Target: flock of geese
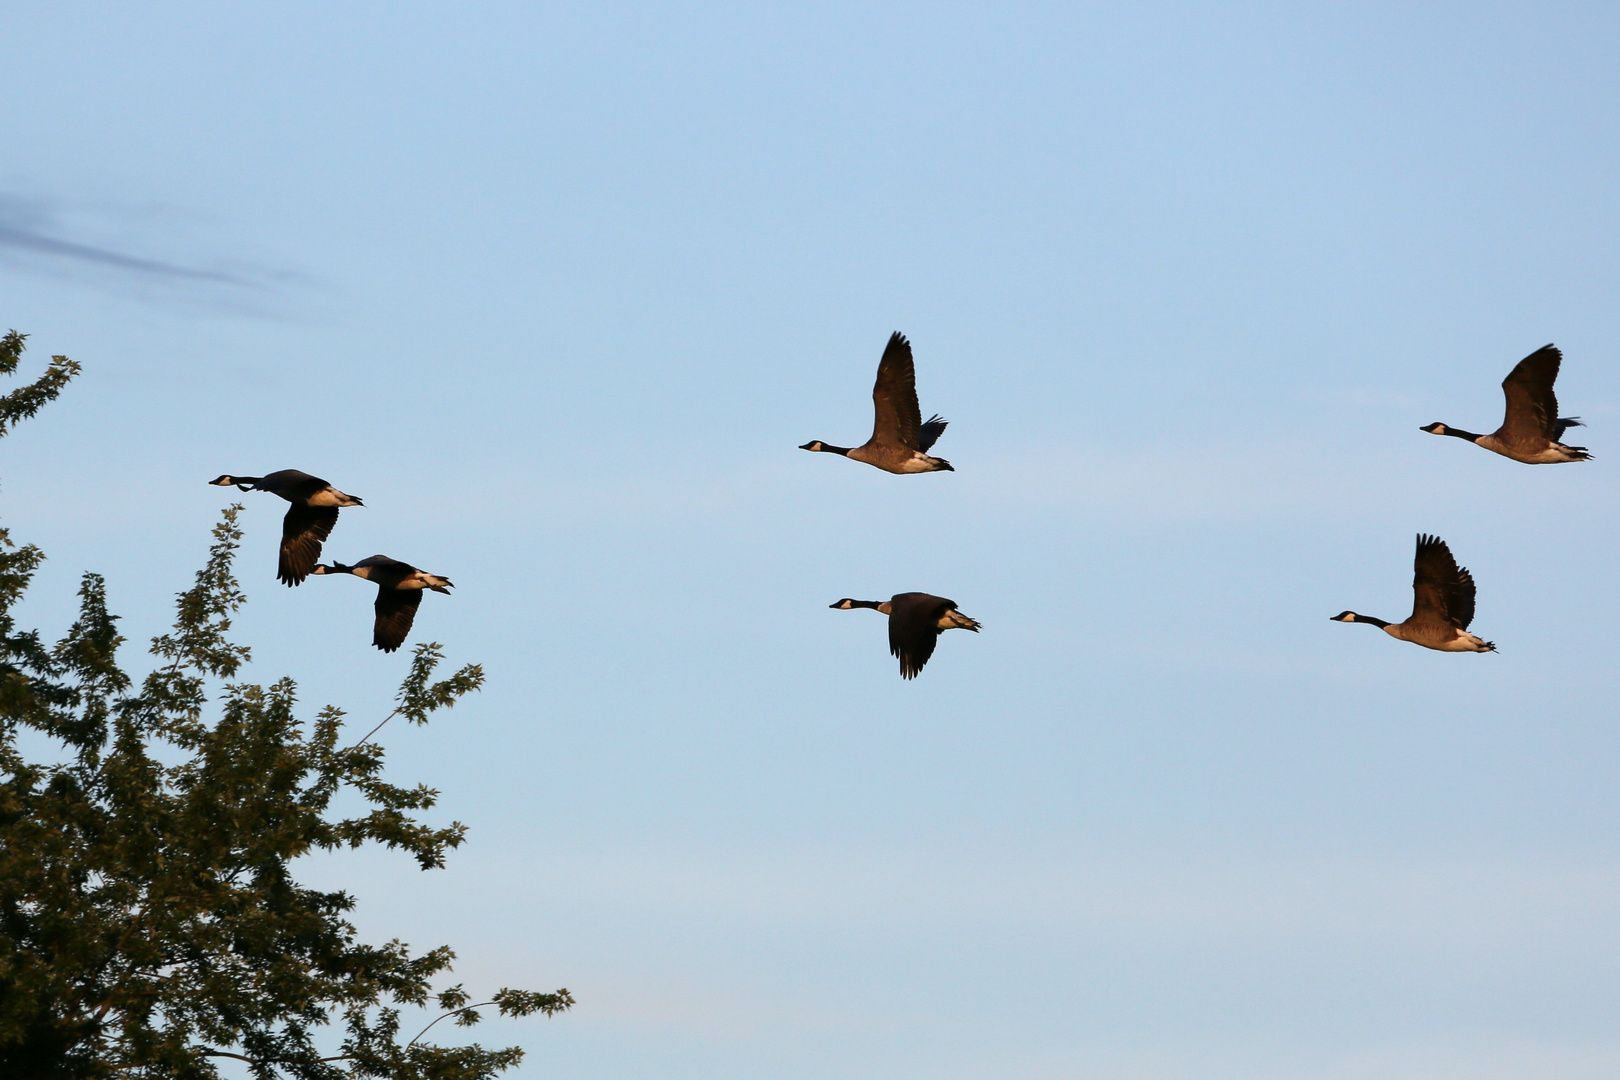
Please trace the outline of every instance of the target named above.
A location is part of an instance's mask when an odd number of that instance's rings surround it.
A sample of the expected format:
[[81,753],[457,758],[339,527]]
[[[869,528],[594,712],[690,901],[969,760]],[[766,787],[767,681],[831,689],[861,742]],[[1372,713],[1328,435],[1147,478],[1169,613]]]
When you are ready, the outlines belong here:
[[241,491],[259,490],[280,496],[291,504],[284,518],[277,578],[289,587],[299,586],[309,575],[350,574],[378,585],[372,643],[384,652],[397,651],[411,629],[424,589],[448,595],[452,582],[380,553],[350,565],[317,563],[323,544],[336,524],[340,508],[364,506],[362,500],[338,490],[326,480],[289,468],[258,477],[222,475],[208,483],[218,486],[236,486]]
[[[448,594],[452,582],[381,554],[350,564],[317,562],[342,508],[363,506],[362,501],[309,474],[289,468],[260,477],[221,475],[210,484],[273,493],[291,504],[284,518],[277,577],[291,588],[312,575],[351,574],[378,586],[372,644],[386,653],[396,651],[408,636],[425,589]],[[911,347],[903,333],[893,333],[881,358],[873,391],[874,423],[871,437],[859,447],[842,447],[816,440],[801,445],[802,450],[841,455],[896,475],[955,471],[948,461],[928,453],[948,425],[938,414],[922,422]],[[1496,431],[1481,435],[1436,422],[1420,429],[1428,433],[1460,438],[1521,463],[1540,464],[1586,461],[1591,457],[1586,448],[1565,445],[1561,440],[1569,427],[1582,426],[1577,418],[1560,417],[1553,388],[1561,363],[1561,352],[1550,344],[1522,359],[1501,384],[1507,401],[1504,421]],[[1475,612],[1475,582],[1467,569],[1459,566],[1443,539],[1419,534],[1415,556],[1413,613],[1399,624],[1345,610],[1334,621],[1372,624],[1395,638],[1440,652],[1495,652],[1497,646],[1467,631]],[[871,609],[887,616],[889,644],[904,679],[915,678],[931,658],[940,635],[950,629],[980,630],[981,624],[958,610],[955,601],[924,592],[903,592],[883,601],[842,598],[829,606],[838,610]]]
[[[1522,359],[1501,383],[1506,401],[1504,422],[1494,433],[1477,434],[1436,422],[1419,429],[1428,433],[1460,438],[1523,464],[1542,464],[1586,461],[1592,458],[1586,447],[1567,446],[1561,440],[1569,427],[1583,426],[1578,418],[1561,418],[1553,387],[1561,365],[1561,351],[1550,344]],[[1453,652],[1496,652],[1496,645],[1468,631],[1475,609],[1475,583],[1467,568],[1460,568],[1445,542],[1434,536],[1418,535],[1414,566],[1414,600],[1412,614],[1399,624],[1347,610],[1332,618],[1336,621],[1372,624],[1395,638],[1435,650]]]

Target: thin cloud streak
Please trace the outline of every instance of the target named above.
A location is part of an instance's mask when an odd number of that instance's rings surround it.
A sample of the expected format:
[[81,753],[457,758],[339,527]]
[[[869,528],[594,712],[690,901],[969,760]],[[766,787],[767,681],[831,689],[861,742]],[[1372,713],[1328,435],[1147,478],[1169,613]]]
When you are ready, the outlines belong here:
[[[79,208],[34,197],[0,194],[0,262],[20,271],[76,280],[148,301],[196,305],[267,318],[283,318],[288,286],[308,283],[306,276],[293,271],[239,262],[228,270],[175,259],[157,257],[73,235],[84,232],[65,221]],[[147,217],[127,207],[93,207],[115,226]]]
[[198,270],[128,255],[115,251],[59,239],[0,223],[0,247],[8,246],[72,258],[116,268],[177,278],[249,286],[253,284],[241,278],[221,272]]

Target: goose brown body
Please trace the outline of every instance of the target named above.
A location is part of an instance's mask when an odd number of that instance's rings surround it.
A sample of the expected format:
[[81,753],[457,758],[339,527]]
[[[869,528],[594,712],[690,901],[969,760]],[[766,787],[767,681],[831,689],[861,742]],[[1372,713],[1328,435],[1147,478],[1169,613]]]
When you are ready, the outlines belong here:
[[922,422],[915,384],[915,368],[910,344],[903,334],[895,332],[891,337],[881,359],[873,392],[874,414],[873,433],[866,443],[854,448],[841,447],[815,440],[800,446],[804,450],[839,454],[892,473],[903,474],[955,470],[947,460],[931,456],[927,452],[949,424],[937,415]]
[[1461,438],[1498,454],[1526,464],[1560,463],[1590,460],[1588,448],[1564,445],[1561,440],[1568,428],[1582,425],[1578,418],[1558,417],[1558,403],[1553,387],[1561,365],[1561,351],[1550,344],[1526,357],[1516,365],[1502,383],[1506,404],[1504,421],[1496,431],[1488,434],[1477,434],[1436,422],[1419,429],[1429,433]]
[[918,591],[893,595],[889,601],[862,601],[844,598],[828,606],[836,609],[847,610],[867,608],[888,616],[888,629],[891,654],[898,658],[902,677],[909,680],[917,676],[933,654],[939,637],[945,630],[957,628],[978,632],[981,624],[958,611],[954,601]]
[[1475,583],[1469,571],[1458,566],[1446,543],[1437,537],[1419,534],[1414,561],[1414,600],[1412,614],[1400,623],[1389,623],[1377,618],[1346,611],[1332,617],[1334,621],[1367,623],[1379,627],[1392,637],[1438,651],[1459,652],[1496,652],[1496,645],[1468,632],[1475,610]]
[[373,645],[384,652],[396,651],[408,635],[425,589],[447,594],[454,585],[448,579],[422,571],[411,565],[383,555],[375,555],[354,564],[318,564],[311,571],[314,575],[350,574],[378,585],[378,594],[374,606],[375,615]]
[[278,495],[292,504],[284,517],[278,564],[278,580],[291,587],[301,584],[312,571],[338,517],[339,507],[363,506],[362,500],[339,491],[325,480],[294,469],[275,471],[262,477],[241,477],[224,474],[208,483],[218,486],[236,486],[242,491],[259,490]]

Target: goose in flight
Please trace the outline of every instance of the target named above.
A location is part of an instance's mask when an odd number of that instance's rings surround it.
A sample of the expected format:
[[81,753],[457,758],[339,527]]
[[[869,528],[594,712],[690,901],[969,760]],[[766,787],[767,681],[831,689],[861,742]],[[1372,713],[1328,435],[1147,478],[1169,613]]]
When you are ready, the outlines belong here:
[[1496,652],[1496,645],[1466,631],[1475,613],[1475,583],[1469,571],[1458,566],[1445,542],[1436,537],[1420,534],[1417,538],[1414,579],[1414,602],[1412,614],[1401,623],[1391,624],[1377,618],[1346,611],[1332,617],[1334,621],[1367,623],[1377,626],[1390,636],[1434,650],[1457,652]]
[[339,563],[315,565],[311,571],[314,575],[351,574],[379,585],[379,591],[375,603],[374,646],[383,651],[391,653],[399,648],[410,630],[424,590],[428,589],[448,595],[453,584],[445,578],[418,570],[413,566],[382,555],[374,555],[351,566]]
[[1526,464],[1559,463],[1589,460],[1591,456],[1585,447],[1566,446],[1560,441],[1568,427],[1583,426],[1578,418],[1560,418],[1553,386],[1560,369],[1561,351],[1550,344],[1522,359],[1502,382],[1506,403],[1505,420],[1493,434],[1475,434],[1437,422],[1421,428],[1425,432],[1462,438],[1501,455]]
[[243,491],[255,490],[266,491],[284,498],[292,504],[284,517],[277,578],[290,587],[301,584],[313,570],[322,548],[337,520],[340,507],[363,506],[362,500],[337,490],[325,480],[295,469],[288,469],[257,477],[220,476],[208,483],[219,486],[236,486]]
[[802,450],[839,454],[892,473],[901,474],[954,470],[950,462],[927,453],[949,423],[936,415],[926,422],[922,421],[916,392],[914,363],[910,344],[901,332],[894,332],[881,358],[873,393],[875,419],[873,433],[866,443],[854,448],[839,447],[817,440],[801,445]]
[[958,628],[978,632],[981,624],[959,612],[954,601],[921,592],[895,594],[888,602],[864,601],[844,598],[828,606],[834,609],[849,610],[867,607],[887,615],[891,654],[899,658],[901,677],[910,680],[918,675],[933,653],[939,636],[947,629]]

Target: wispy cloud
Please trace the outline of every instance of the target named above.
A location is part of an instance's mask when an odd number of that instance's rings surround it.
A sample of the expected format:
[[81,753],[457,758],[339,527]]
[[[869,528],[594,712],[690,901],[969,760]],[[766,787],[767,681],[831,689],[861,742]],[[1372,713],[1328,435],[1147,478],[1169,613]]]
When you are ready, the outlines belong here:
[[185,279],[243,284],[241,278],[215,271],[198,270],[134,256],[111,250],[54,238],[0,222],[0,246],[8,246],[76,259],[134,272],[155,274]]
[[287,317],[295,288],[309,284],[307,276],[259,261],[208,256],[179,257],[162,251],[187,246],[187,234],[194,231],[177,214],[126,207],[68,203],[64,201],[0,192],[0,263],[17,271],[65,279],[149,301],[222,309],[265,317]]

